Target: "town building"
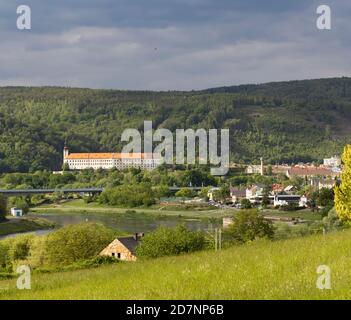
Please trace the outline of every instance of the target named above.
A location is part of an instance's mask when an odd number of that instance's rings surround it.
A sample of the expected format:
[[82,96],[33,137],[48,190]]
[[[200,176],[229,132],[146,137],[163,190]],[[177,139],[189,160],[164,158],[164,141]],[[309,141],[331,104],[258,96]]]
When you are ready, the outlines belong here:
[[299,165],[291,167],[289,170],[288,169],[286,174],[288,178],[297,177],[309,178],[314,177],[335,177],[339,175],[341,173],[336,171],[331,168],[322,166],[316,167],[318,166],[308,166]]
[[283,206],[287,205],[291,203],[298,205],[300,207],[306,207],[307,205],[308,200],[306,196],[292,195],[281,194],[279,195],[275,195],[273,200],[273,204],[275,207],[278,206]]
[[249,201],[253,203],[262,200],[263,196],[264,190],[266,187],[265,185],[259,184],[255,184],[257,185],[253,185],[247,188],[245,192],[246,198],[246,199],[251,200]]
[[241,189],[236,187],[230,187],[230,193],[231,201],[234,203],[241,202],[239,201],[245,198],[246,198],[246,191],[245,189]]
[[336,155],[330,158],[325,158],[323,161],[324,166],[331,167],[341,167],[341,158],[338,156]]
[[67,165],[70,170],[81,170],[91,168],[96,170],[99,169],[109,169],[116,168],[120,170],[131,168],[139,168],[143,170],[150,170],[154,169],[162,163],[161,156],[156,154],[142,153],[70,153],[68,148],[65,145],[63,153],[63,163]]
[[251,165],[247,166],[246,170],[244,171],[248,174],[259,174],[263,176],[264,175],[264,171],[263,158],[260,158],[260,165]]
[[337,181],[338,180],[332,179],[325,179],[315,178],[311,178],[310,183],[310,185],[314,187],[319,189],[319,190],[323,188],[332,189],[333,189]]
[[10,209],[11,215],[15,217],[22,217],[23,215],[23,210],[19,208],[14,207]]
[[137,261],[136,253],[136,249],[139,244],[141,239],[144,235],[144,233],[137,233],[133,236],[129,237],[121,237],[114,240],[104,249],[100,253],[101,256],[109,256],[124,261]]

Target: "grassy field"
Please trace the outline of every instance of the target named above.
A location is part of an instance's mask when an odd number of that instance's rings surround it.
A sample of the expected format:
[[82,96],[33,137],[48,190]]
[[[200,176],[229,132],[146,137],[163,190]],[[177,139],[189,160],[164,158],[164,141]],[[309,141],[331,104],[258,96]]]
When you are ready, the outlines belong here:
[[21,233],[28,232],[45,229],[49,229],[54,227],[54,224],[46,219],[29,217],[24,217],[20,219],[16,219],[14,218],[8,217],[8,221],[0,223],[0,236],[3,236],[15,233]]
[[[132,263],[124,263],[87,270],[50,274],[32,274],[32,290],[19,290],[15,288],[16,279],[0,281],[0,299],[160,299],[351,299],[351,230],[336,233],[276,242],[261,241],[216,252],[204,252],[176,257],[171,257]],[[316,270],[319,265],[328,265],[331,269],[331,290],[321,290],[316,287],[317,276]]]

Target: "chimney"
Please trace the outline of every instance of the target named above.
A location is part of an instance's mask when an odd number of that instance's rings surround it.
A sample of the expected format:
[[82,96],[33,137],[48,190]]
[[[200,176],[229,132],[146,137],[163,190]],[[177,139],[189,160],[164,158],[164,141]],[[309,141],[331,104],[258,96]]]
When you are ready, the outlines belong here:
[[144,235],[144,233],[135,233],[133,237],[135,241],[139,241]]

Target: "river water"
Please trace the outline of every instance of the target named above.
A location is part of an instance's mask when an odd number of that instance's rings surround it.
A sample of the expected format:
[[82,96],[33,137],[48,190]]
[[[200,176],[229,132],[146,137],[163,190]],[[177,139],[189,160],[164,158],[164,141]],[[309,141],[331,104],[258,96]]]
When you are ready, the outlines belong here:
[[[74,213],[70,214],[65,213],[63,214],[45,214],[41,213],[39,214],[28,214],[32,217],[39,217],[44,218],[55,223],[59,226],[63,226],[85,222],[90,222],[101,223],[107,227],[129,233],[145,232],[146,233],[155,229],[160,226],[174,227],[180,224],[184,224],[190,230],[203,230],[217,226],[221,222],[211,223],[206,219],[193,219],[176,216],[168,216],[154,217],[150,215],[137,213],[109,214],[101,214],[97,213],[81,214]],[[39,235],[48,233],[52,230],[41,230],[32,232]],[[0,239],[8,237],[13,237],[19,234],[14,234],[3,237],[0,237]]]

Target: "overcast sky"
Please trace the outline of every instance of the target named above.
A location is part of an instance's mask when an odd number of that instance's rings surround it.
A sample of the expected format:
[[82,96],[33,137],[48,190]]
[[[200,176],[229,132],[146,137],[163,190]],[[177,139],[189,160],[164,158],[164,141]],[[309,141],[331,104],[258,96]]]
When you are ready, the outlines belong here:
[[[273,81],[346,76],[351,75],[351,0],[337,0],[316,1],[310,0],[19,0],[0,0],[0,85],[19,85],[34,86],[51,85],[100,88],[164,90],[183,90],[202,89],[219,86]],[[332,31],[321,31],[316,28],[316,9],[321,4],[329,4],[332,10]],[[32,30],[18,31],[15,23],[17,19],[16,8],[21,4],[29,5],[32,10]]]

